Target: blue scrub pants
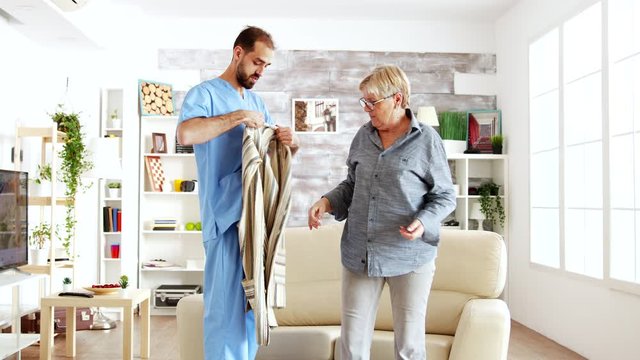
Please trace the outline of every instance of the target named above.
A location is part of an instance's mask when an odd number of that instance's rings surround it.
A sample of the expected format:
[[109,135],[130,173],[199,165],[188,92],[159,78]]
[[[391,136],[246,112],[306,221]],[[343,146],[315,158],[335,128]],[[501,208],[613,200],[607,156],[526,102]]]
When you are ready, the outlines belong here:
[[204,350],[205,360],[254,360],[258,348],[255,333],[255,323],[253,311],[245,311],[246,298],[241,283],[243,276],[242,264],[240,256],[237,227],[233,224],[226,232],[216,238],[204,242],[206,257],[204,276]]

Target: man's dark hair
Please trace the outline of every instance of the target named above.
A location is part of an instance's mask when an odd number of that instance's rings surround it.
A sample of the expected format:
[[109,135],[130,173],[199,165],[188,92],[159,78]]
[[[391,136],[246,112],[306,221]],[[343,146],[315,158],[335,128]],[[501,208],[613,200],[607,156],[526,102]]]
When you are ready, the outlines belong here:
[[241,46],[244,51],[250,52],[254,50],[254,46],[256,41],[260,41],[265,43],[270,49],[276,49],[272,39],[271,35],[267,32],[260,28],[252,26],[247,26],[238,36],[235,41],[233,47]]

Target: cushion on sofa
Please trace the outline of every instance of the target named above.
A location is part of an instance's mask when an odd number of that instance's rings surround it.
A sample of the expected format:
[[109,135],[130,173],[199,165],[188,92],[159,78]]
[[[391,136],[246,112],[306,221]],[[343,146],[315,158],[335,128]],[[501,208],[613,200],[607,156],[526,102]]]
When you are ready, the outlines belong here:
[[[376,330],[373,336],[370,355],[370,360],[387,360],[395,358],[394,334],[390,331],[384,331]],[[432,360],[448,360],[454,338],[453,336],[439,335],[426,335],[427,359]],[[338,338],[335,343],[335,360],[341,360],[340,347],[340,338]]]
[[502,238],[499,234],[483,231],[442,230],[441,235],[441,240],[436,261],[436,271],[432,289],[455,291],[475,295],[486,298],[495,298],[500,295],[504,287],[506,276],[506,252]]
[[[429,298],[427,312],[426,326],[428,334],[454,335],[461,315],[467,301],[478,297],[468,294],[432,289]],[[380,299],[375,326],[375,330],[393,331],[393,324],[390,297],[388,290],[388,286],[385,285]]]
[[286,261],[286,308],[274,310],[279,325],[339,325],[341,313],[341,277],[342,267],[340,259],[340,241],[343,223],[335,223],[330,225],[326,225],[312,231],[305,227],[285,228],[285,245],[288,255]]
[[334,358],[333,350],[335,347],[335,342],[340,334],[340,326],[293,326],[289,327],[278,327],[272,330],[270,342],[268,346],[259,348],[256,360],[279,360],[286,359],[309,360],[329,360]]
[[[303,326],[326,325],[340,325],[341,321],[341,286],[340,279],[329,281],[322,281],[311,283],[302,282],[296,283],[290,283],[287,278],[286,285],[286,307],[282,309],[276,309],[275,312],[278,326]],[[292,268],[288,266],[287,269]]]

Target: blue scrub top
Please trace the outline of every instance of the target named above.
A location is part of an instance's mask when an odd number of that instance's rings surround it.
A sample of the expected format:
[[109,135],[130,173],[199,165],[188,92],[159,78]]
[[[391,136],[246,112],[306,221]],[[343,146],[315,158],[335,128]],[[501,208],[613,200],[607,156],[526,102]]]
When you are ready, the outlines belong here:
[[[194,145],[198,175],[200,210],[202,222],[203,240],[207,241],[216,238],[240,219],[242,204],[242,139],[245,125],[242,124],[215,138],[204,143]],[[179,123],[197,117],[212,117],[222,115],[239,110],[250,110],[260,112],[264,115],[266,123],[273,124],[271,117],[261,98],[250,90],[244,89],[244,97],[226,81],[218,78],[204,82],[192,88],[185,97],[180,114]]]

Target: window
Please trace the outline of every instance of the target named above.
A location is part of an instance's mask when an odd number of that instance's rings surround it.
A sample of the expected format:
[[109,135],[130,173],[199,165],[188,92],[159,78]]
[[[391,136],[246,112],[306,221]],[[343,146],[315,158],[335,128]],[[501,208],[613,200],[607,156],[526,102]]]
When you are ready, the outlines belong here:
[[532,262],[556,268],[560,267],[560,227],[559,216],[560,212],[559,171],[559,128],[559,29],[554,29],[530,46],[530,111],[531,185],[530,189],[531,205],[531,229],[530,258]]
[[635,0],[610,0],[609,5],[609,29],[610,95],[609,117],[610,137],[611,220],[610,261],[609,276],[613,279],[636,283],[640,283],[640,3]]
[[[608,279],[640,284],[640,3],[636,0],[610,0],[604,4],[596,3],[531,43],[529,49],[530,108],[531,262],[598,279]],[[603,6],[607,6],[608,18],[603,20]],[[605,117],[603,109],[609,109]]]

